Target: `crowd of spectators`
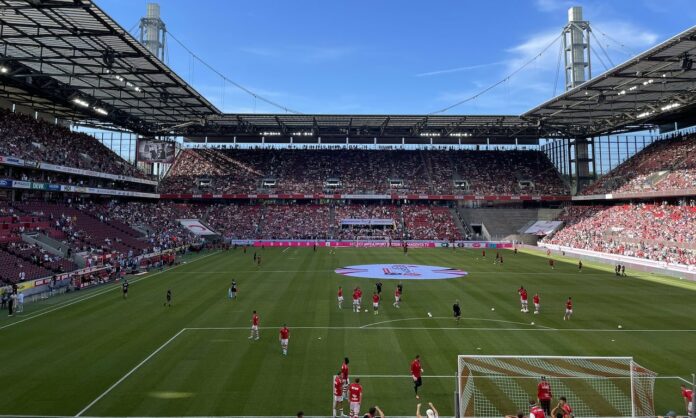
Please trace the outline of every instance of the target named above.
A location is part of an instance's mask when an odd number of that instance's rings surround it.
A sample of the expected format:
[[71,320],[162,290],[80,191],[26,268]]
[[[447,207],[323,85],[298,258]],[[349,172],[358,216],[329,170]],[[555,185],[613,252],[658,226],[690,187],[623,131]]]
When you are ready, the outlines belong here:
[[545,237],[542,242],[576,248],[649,259],[662,262],[689,265],[696,265],[696,205],[667,205],[631,204],[614,206],[569,206],[560,218],[565,224],[563,228],[552,235]]
[[676,135],[654,142],[599,179],[581,193],[585,195],[611,193],[668,191],[690,189],[696,189],[696,133]]
[[144,175],[90,135],[82,133],[72,132],[69,128],[35,119],[29,116],[0,109],[0,155],[16,157],[29,160],[108,173],[142,178]]
[[[308,150],[264,148],[260,149],[191,149],[181,153],[161,184],[162,193],[252,193],[259,192],[282,193],[355,193],[364,194],[381,193],[458,194],[531,194],[566,195],[568,191],[554,166],[542,152],[533,151],[415,150],[315,149]],[[456,180],[460,185],[465,183],[469,187],[455,187]],[[330,184],[333,179],[338,184]]]
[[[380,240],[401,239],[403,235],[403,225],[400,209],[393,205],[369,204],[347,204],[335,206],[335,221],[332,236],[337,239],[349,240],[364,239]],[[369,225],[343,225],[341,222],[347,219],[353,219],[372,220],[376,219],[393,221],[391,225],[367,226]]]
[[452,216],[450,209],[446,207],[425,205],[402,205],[403,217],[403,226],[405,233],[407,239],[438,240],[458,240],[462,239],[461,232],[454,222]]
[[[76,202],[54,203],[36,201],[0,203],[0,249],[8,267],[0,272],[0,279],[18,281],[20,272],[31,273],[31,277],[75,270],[77,266],[71,259],[76,254],[86,258],[107,254],[115,258],[117,263],[145,254],[185,246],[202,244],[202,239],[180,224],[179,219],[197,219],[226,239],[303,239],[308,240],[339,239],[351,240],[358,239],[399,240],[403,239],[442,240],[462,239],[448,207],[421,205],[346,204],[342,205],[303,203],[282,204],[278,203],[253,204],[233,203],[180,203],[169,201],[142,201],[119,202],[114,200],[107,202],[80,201]],[[50,253],[35,245],[28,243],[23,234],[28,232],[44,234],[55,241],[56,251]],[[347,227],[342,224],[343,219],[390,220],[386,225],[363,224]]]

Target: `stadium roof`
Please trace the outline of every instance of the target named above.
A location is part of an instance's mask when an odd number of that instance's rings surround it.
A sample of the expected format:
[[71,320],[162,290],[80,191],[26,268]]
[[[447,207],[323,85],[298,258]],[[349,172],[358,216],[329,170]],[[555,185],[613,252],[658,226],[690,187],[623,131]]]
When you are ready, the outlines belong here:
[[191,126],[185,130],[187,140],[193,142],[201,142],[207,137],[208,142],[231,142],[232,137],[236,137],[238,142],[261,142],[262,137],[268,142],[289,142],[291,136],[294,142],[307,143],[318,143],[320,137],[324,143],[374,143],[402,143],[402,137],[406,143],[456,144],[461,143],[486,143],[487,138],[493,143],[538,143],[538,138],[551,132],[541,132],[535,123],[523,120],[516,116],[490,115],[455,116],[443,115],[327,115],[270,114],[226,114],[211,119],[206,126]]
[[1,75],[0,97],[7,97],[17,104],[26,106],[61,117],[97,125],[115,125],[141,133],[153,133],[167,130],[173,126],[220,112],[216,108],[150,52],[90,0],[0,0],[0,66],[5,67]]
[[571,136],[582,135],[594,135],[651,128],[658,124],[677,119],[692,111],[696,102],[696,70],[692,69],[696,53],[696,25],[645,52],[565,93],[558,96],[523,114],[523,118],[549,128],[562,130]]
[[696,122],[692,111],[696,109],[695,72],[691,68],[696,46],[696,26],[589,81],[527,112],[521,116],[457,115],[334,115],[274,114],[223,114],[144,47],[90,0],[0,0],[0,67],[0,97],[36,110],[93,126],[118,127],[143,134],[184,135],[191,141],[227,142],[231,139],[253,142],[263,137],[272,137],[278,142],[298,141],[296,133],[307,143],[331,141],[365,143],[380,137],[384,143],[410,143],[400,138],[410,138],[412,143],[531,143],[533,138],[566,138],[649,129],[678,120],[692,124]]

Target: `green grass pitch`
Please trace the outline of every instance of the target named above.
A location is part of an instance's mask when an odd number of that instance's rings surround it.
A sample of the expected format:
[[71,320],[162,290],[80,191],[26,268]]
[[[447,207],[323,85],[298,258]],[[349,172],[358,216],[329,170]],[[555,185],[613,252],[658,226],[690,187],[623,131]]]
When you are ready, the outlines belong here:
[[[424,370],[423,402],[433,401],[443,416],[452,415],[457,354],[475,354],[633,356],[638,363],[663,375],[687,378],[696,368],[695,283],[649,275],[617,280],[610,267],[587,264],[580,274],[574,260],[561,258],[552,271],[543,256],[505,251],[505,265],[493,265],[492,250],[484,260],[478,250],[411,249],[406,258],[400,249],[339,249],[334,256],[325,249],[267,249],[263,250],[263,265],[259,268],[252,263],[252,249],[244,255],[241,249],[195,256],[177,268],[131,279],[129,299],[123,300],[117,283],[28,305],[20,316],[0,318],[0,415],[67,416],[289,416],[302,409],[308,415],[331,415],[332,379],[345,355],[351,359],[351,375],[363,376],[364,407],[377,403],[388,416],[415,415],[415,401],[409,374],[409,362],[420,353]],[[403,262],[461,268],[469,272],[467,277],[449,280],[405,281],[402,309],[391,307],[395,282],[383,280],[385,298],[380,314],[350,312],[350,289],[361,286],[369,303],[376,280],[344,277],[333,273],[334,268],[359,264]],[[656,407],[658,414],[673,409],[683,413],[678,378],[659,379],[656,385]],[[542,296],[542,315],[521,314],[516,291],[520,284]],[[277,331],[284,322],[292,329],[288,357],[282,356]],[[257,310],[261,318],[261,340],[248,341],[251,310]],[[570,295],[575,303],[575,314],[570,322],[562,321],[564,301]],[[464,318],[458,326],[450,317],[453,300],[460,299]],[[239,300],[228,301],[225,291],[234,278],[240,286]],[[343,311],[336,308],[336,291],[340,284],[347,292]],[[166,289],[173,289],[173,308],[163,307]]]

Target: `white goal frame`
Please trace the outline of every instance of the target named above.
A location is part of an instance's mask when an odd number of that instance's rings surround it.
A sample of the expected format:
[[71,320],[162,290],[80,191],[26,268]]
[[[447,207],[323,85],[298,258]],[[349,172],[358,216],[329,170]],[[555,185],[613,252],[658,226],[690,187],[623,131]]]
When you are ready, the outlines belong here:
[[[558,397],[567,396],[572,407],[574,401],[584,405],[583,394],[598,397],[619,414],[594,413],[591,408],[580,408],[574,411],[577,418],[604,417],[627,418],[654,417],[654,385],[657,374],[637,364],[632,357],[504,355],[473,355],[458,355],[456,382],[455,417],[462,418],[498,418],[505,415],[514,415],[516,410],[500,411],[495,401],[496,397],[528,414],[529,410],[527,400],[536,398],[536,383],[545,375],[552,385],[553,398],[551,409],[556,405]],[[578,386],[580,380],[591,389],[578,394],[564,384]],[[610,390],[617,397],[609,398],[611,394],[604,390]],[[512,389],[509,395],[502,386]],[[491,395],[493,402],[486,396]]]

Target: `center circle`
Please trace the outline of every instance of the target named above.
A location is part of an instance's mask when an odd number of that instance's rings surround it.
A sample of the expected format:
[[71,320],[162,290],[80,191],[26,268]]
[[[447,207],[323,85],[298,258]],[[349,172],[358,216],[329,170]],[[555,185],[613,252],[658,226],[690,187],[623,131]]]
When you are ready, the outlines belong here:
[[448,267],[423,265],[403,264],[369,264],[367,265],[357,265],[344,267],[336,269],[335,273],[351,277],[392,280],[428,280],[451,279],[461,277],[469,274],[465,271]]

